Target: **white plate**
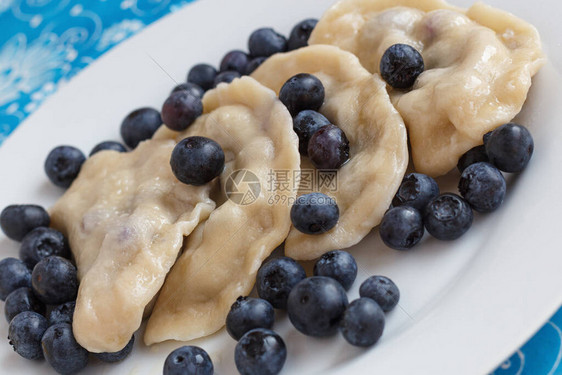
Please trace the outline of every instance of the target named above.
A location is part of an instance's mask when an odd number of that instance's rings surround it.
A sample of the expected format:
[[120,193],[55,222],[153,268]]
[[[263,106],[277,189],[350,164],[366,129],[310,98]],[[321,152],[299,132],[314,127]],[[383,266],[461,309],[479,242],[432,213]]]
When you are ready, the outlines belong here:
[[[275,326],[287,343],[289,354],[283,374],[333,373],[416,374],[482,374],[490,371],[537,330],[562,302],[562,256],[559,233],[561,204],[559,198],[562,127],[562,117],[559,109],[562,65],[560,6],[555,0],[541,2],[541,6],[520,0],[492,0],[491,4],[513,12],[538,26],[551,61],[536,77],[524,111],[518,119],[531,127],[536,143],[535,155],[527,170],[510,184],[506,201],[497,213],[478,216],[468,234],[455,242],[441,242],[426,236],[421,246],[410,252],[397,252],[383,246],[376,231],[352,250],[362,268],[349,297],[356,298],[359,284],[370,274],[384,274],[395,280],[403,292],[400,307],[388,314],[386,330],[380,342],[368,351],[348,346],[341,337],[320,340],[306,337],[295,331],[282,315]],[[63,192],[49,183],[43,173],[44,158],[53,147],[60,144],[76,145],[87,153],[99,141],[119,138],[119,122],[133,108],[148,105],[159,108],[175,81],[183,81],[188,68],[198,62],[217,63],[227,50],[245,47],[248,35],[259,26],[271,26],[287,34],[294,23],[307,17],[319,17],[333,0],[201,0],[167,17],[99,59],[44,104],[0,148],[0,208],[12,203],[35,203],[50,206]],[[85,374],[158,374],[167,354],[182,343],[167,343],[145,348],[139,338],[133,354],[123,363],[111,366],[92,361]],[[214,336],[194,342],[208,350],[220,375],[236,374],[233,359],[234,342],[223,330]],[[0,347],[0,373],[34,373],[48,370],[47,363],[24,361],[4,342]],[[17,244],[1,236],[0,256],[17,256]],[[440,181],[445,190],[455,190],[456,172]],[[7,324],[2,317],[0,321],[0,337],[7,337]],[[454,4],[468,6],[471,2],[457,0]]]

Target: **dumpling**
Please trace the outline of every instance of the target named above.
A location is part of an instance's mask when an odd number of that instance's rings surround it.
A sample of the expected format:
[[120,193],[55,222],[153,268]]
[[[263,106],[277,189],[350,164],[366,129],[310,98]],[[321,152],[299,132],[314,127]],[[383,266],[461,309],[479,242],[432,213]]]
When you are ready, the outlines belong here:
[[152,140],[141,143],[135,150],[128,153],[119,153],[111,151],[100,152],[85,162],[78,177],[51,210],[52,225],[67,235],[77,264],[80,283],[73,323],[73,331],[77,341],[90,352],[113,352],[122,349],[141,324],[144,309],[160,289],[181,248],[185,236],[191,233],[200,221],[207,218],[216,205],[209,195],[213,184],[199,187],[189,186],[179,182],[172,173],[169,163],[171,153],[176,143],[172,140]]
[[439,0],[342,0],[326,11],[310,37],[309,44],[332,44],[355,54],[366,69],[373,73],[379,73],[380,59],[387,48],[396,43],[410,44],[423,55],[426,71],[420,75],[411,91],[389,89],[391,99],[407,124],[413,159],[416,171],[434,176],[445,174],[455,166],[460,156],[473,147],[482,143],[483,134],[512,119],[521,109],[531,84],[531,78],[544,63],[539,35],[534,27],[509,13],[478,3],[467,9],[457,8]]
[[[363,68],[355,56],[336,47],[316,45],[269,57],[251,76],[278,93],[285,82],[291,77],[299,73],[309,73],[315,75],[322,82],[325,89],[325,100],[320,110],[332,123],[338,126],[345,132],[350,144],[350,160],[340,168],[334,176],[336,180],[331,183],[316,184],[319,191],[335,199],[340,211],[338,224],[328,232],[318,235],[306,235],[292,227],[285,244],[285,255],[301,260],[313,259],[330,250],[346,248],[358,243],[374,227],[380,222],[402,180],[408,161],[407,138],[404,122],[391,103],[383,80],[376,74],[372,74]],[[303,157],[301,163],[301,174],[311,170],[321,179],[321,172],[316,171],[308,159]],[[309,186],[301,182],[299,194],[308,193]]]
[[294,184],[295,173],[299,168],[298,138],[292,129],[292,120],[289,113],[273,92],[249,77],[244,77],[229,84],[222,84],[204,96],[204,109],[211,114],[202,116],[184,132],[177,134],[164,128],[155,134],[155,139],[172,138],[178,141],[186,137],[195,135],[208,137],[219,143],[225,152],[225,169],[221,176],[221,183],[228,199],[219,196],[218,206],[205,222],[201,223],[187,241],[183,253],[170,272],[162,289],[147,325],[144,340],[147,345],[171,339],[188,340],[208,335],[224,326],[227,313],[238,296],[249,294],[255,282],[256,274],[262,262],[286,237],[290,227],[290,202],[295,199],[296,191],[282,191],[277,188],[279,182],[275,171],[286,171],[289,183]]

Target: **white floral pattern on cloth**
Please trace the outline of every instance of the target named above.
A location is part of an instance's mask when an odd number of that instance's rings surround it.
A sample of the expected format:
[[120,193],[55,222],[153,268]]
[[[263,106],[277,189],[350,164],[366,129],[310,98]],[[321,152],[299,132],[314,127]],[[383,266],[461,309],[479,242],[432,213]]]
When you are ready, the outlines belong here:
[[1,27],[0,40],[0,143],[31,113],[64,82],[68,80],[94,60],[114,46],[140,31],[147,25],[167,14],[176,10],[195,0],[98,0],[94,1],[74,0],[0,0],[0,23]]
[[[149,24],[168,13],[176,11],[194,0],[98,0],[94,1],[78,0],[0,0],[0,24],[2,28],[0,35],[0,143],[33,111],[64,82],[70,79],[78,72],[109,49],[133,35]],[[498,367],[491,375],[533,375],[562,374],[561,360],[562,356],[562,308],[526,344]]]
[[14,1],[12,0],[0,0],[0,14],[4,12],[8,9],[9,9],[11,4]]
[[0,52],[0,106],[7,104],[31,95],[47,86],[52,87],[57,78],[66,75],[71,69],[71,64],[76,56],[76,52],[71,45],[64,45],[60,43],[57,35],[50,33],[43,34],[29,44],[25,34],[19,32],[6,42]]
[[557,375],[562,374],[562,368],[561,364],[562,356],[562,308],[520,349],[498,367],[491,375]]

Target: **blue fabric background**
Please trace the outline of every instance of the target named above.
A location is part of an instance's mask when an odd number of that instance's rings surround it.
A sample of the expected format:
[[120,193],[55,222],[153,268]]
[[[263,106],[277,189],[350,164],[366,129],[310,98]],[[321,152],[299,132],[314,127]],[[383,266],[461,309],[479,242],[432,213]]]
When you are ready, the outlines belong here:
[[[69,80],[78,72],[109,49],[136,33],[152,22],[192,1],[186,0],[0,0],[0,143],[31,113],[39,106],[44,99],[56,91],[58,86]],[[560,363],[562,352],[562,308],[541,329],[534,337],[495,370],[493,374],[531,375],[562,374]]]
[[70,79],[78,72],[102,54],[152,22],[193,0],[0,0],[0,83],[0,143],[26,117],[37,108],[46,97],[56,91],[57,87]]

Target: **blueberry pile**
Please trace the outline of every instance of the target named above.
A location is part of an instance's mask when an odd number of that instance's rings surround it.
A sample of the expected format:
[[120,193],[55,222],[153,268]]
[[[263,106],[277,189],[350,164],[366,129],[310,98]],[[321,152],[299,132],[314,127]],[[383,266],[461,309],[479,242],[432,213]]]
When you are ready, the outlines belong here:
[[[83,369],[89,362],[89,353],[76,342],[72,330],[72,320],[78,288],[77,270],[71,259],[71,253],[67,240],[63,234],[49,227],[50,221],[49,215],[42,207],[35,205],[14,205],[4,208],[1,214],[0,227],[7,236],[20,242],[19,258],[6,258],[0,261],[0,299],[5,300],[4,309],[5,316],[9,324],[9,342],[15,352],[27,359],[35,360],[44,358],[57,373],[64,374],[73,374]],[[95,353],[95,357],[104,362],[114,362],[122,360],[132,351],[133,338],[130,343],[121,351],[116,353]]]
[[[345,133],[318,111],[323,104],[325,96],[325,90],[321,81],[312,74],[300,73],[288,79],[280,89],[279,96],[280,101],[285,105],[293,117],[293,128],[299,139],[299,151],[303,156],[307,156],[315,167],[320,170],[336,171],[350,159],[350,145]],[[291,220],[294,227],[303,233],[313,235],[325,233],[333,228],[339,220],[339,209],[334,199],[322,193],[315,192],[299,196],[291,208]],[[304,21],[302,27],[307,28],[312,24],[312,20]]]
[[386,245],[397,250],[408,250],[418,243],[426,230],[434,237],[440,240],[453,240],[462,236],[471,227],[473,220],[473,212],[486,213],[494,211],[500,207],[506,195],[506,182],[502,172],[515,173],[520,172],[526,167],[533,153],[534,143],[530,132],[523,126],[513,123],[507,123],[484,135],[484,145],[475,147],[468,151],[460,158],[457,166],[461,174],[458,186],[459,195],[452,193],[439,194],[439,188],[436,182],[430,177],[422,174],[412,173],[405,176],[392,202],[392,206],[385,214],[381,222],[379,231],[381,238]]
[[[357,277],[357,265],[355,259],[347,251],[335,250],[327,253],[317,260],[314,266],[313,276],[308,277],[300,264],[291,258],[285,257],[273,258],[262,265],[257,274],[256,287],[259,298],[247,297],[239,297],[231,307],[226,320],[226,330],[237,342],[234,355],[236,366],[241,375],[275,375],[281,371],[287,358],[287,348],[281,336],[272,329],[274,322],[274,308],[286,310],[290,321],[298,331],[308,336],[319,337],[333,336],[339,331],[350,344],[366,348],[376,343],[383,333],[385,322],[385,313],[393,309],[398,303],[400,296],[399,290],[391,280],[383,276],[371,276],[360,287],[360,298],[349,303],[346,292],[351,286]],[[166,363],[164,374],[176,374],[166,370]],[[167,361],[173,357],[173,352]]]
[[[288,39],[271,28],[262,28],[255,30],[248,38],[248,53],[241,50],[232,50],[226,53],[220,61],[218,70],[210,64],[202,63],[195,65],[189,70],[186,82],[177,85],[166,100],[161,111],[163,123],[172,130],[177,131],[186,130],[204,110],[201,100],[206,91],[215,87],[222,83],[228,83],[244,75],[249,75],[263,63],[271,55],[296,49],[307,45],[308,39],[317,21],[313,19],[307,19],[294,26]],[[152,136],[147,133],[146,140]]]
[[299,139],[299,151],[304,156],[308,156],[313,165],[319,170],[337,170],[349,160],[350,154],[350,147],[349,142],[344,132],[330,121],[318,111],[323,104],[325,96],[325,90],[321,81],[313,75],[305,73],[300,73],[288,79],[280,89],[279,98],[293,116],[293,128]]

